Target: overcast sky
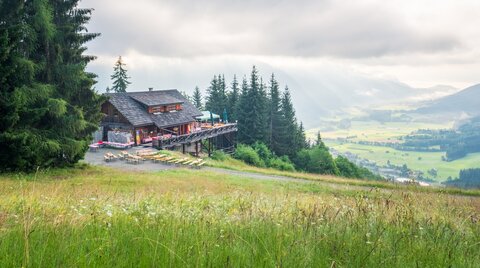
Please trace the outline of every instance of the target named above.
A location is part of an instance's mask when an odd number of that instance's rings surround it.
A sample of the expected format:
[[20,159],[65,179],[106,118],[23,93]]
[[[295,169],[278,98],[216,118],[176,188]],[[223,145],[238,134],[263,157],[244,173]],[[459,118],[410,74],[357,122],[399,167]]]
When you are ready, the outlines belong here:
[[[299,79],[314,81],[316,76],[330,76],[332,81],[349,75],[402,82],[414,87],[428,87],[440,84],[463,88],[480,82],[480,1],[476,0],[364,0],[351,0],[335,1],[325,0],[267,0],[263,1],[243,0],[222,1],[218,0],[203,1],[193,0],[121,0],[83,0],[80,6],[95,8],[89,28],[91,32],[99,32],[103,35],[89,44],[89,53],[99,57],[88,68],[99,74],[98,90],[103,91],[109,84],[114,62],[119,55],[123,56],[133,82],[131,90],[144,90],[149,87],[162,88],[177,88],[191,92],[196,84],[205,89],[214,73],[224,73],[228,79],[235,73],[242,75],[249,72],[253,64],[257,64],[264,75],[274,71],[282,84],[300,84]],[[321,90],[313,82],[307,90]]]

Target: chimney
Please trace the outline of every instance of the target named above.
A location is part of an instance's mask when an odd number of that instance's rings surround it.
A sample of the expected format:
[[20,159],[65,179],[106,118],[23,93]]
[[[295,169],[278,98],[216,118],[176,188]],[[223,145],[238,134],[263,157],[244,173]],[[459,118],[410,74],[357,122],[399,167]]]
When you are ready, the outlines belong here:
[[153,88],[151,86],[149,89],[149,92],[153,91]]

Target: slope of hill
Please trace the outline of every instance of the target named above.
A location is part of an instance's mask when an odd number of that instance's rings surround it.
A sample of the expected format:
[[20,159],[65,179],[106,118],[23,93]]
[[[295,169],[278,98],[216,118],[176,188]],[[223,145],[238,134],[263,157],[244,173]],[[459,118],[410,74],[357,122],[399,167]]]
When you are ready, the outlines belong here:
[[262,266],[309,267],[313,266],[326,267],[340,266],[351,267],[473,267],[480,262],[479,226],[478,226],[480,199],[437,192],[427,193],[417,192],[415,187],[387,190],[359,190],[347,185],[332,186],[315,183],[299,183],[252,179],[242,176],[229,176],[209,171],[173,170],[158,173],[145,173],[94,167],[85,167],[79,169],[51,170],[30,175],[12,174],[0,174],[0,267],[72,266],[99,267],[133,266],[188,267],[222,267],[226,266],[253,267]]
[[453,114],[457,115],[466,114],[470,116],[480,115],[480,84],[477,84],[461,91],[455,94],[441,98],[437,100],[433,101],[425,106],[416,110],[415,112],[421,114]]

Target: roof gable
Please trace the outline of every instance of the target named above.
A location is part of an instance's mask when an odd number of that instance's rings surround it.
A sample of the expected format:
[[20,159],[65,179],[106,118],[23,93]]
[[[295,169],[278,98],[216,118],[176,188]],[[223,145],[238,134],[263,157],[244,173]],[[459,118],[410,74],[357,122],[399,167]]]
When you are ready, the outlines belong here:
[[[134,126],[142,126],[155,124],[158,128],[163,128],[175,125],[184,124],[194,121],[196,117],[203,114],[192,104],[177,90],[162,90],[160,91],[134,92],[122,93],[108,93],[105,95],[109,97],[109,102]],[[148,113],[146,106],[152,106],[153,103],[158,103],[153,105],[182,104],[182,110],[172,112],[153,114]],[[147,100],[151,97],[152,101]]]
[[130,97],[141,103],[146,106],[160,106],[172,104],[180,104],[184,103],[184,100],[179,99],[174,95],[172,90],[166,90],[162,91],[158,91],[140,92],[134,92],[128,93]]

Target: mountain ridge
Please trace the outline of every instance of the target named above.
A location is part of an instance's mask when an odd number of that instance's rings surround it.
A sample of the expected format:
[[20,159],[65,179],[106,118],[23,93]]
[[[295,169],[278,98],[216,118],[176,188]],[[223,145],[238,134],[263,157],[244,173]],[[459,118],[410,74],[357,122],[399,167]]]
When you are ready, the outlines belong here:
[[443,97],[426,104],[426,105],[415,110],[415,113],[424,114],[442,113],[443,114],[454,114],[458,115],[462,114],[466,114],[469,116],[475,116],[480,115],[480,84],[476,84],[460,91],[454,94]]

